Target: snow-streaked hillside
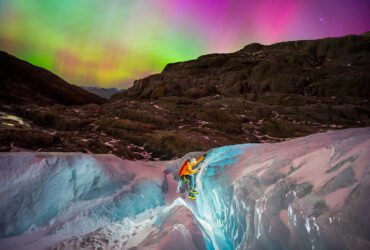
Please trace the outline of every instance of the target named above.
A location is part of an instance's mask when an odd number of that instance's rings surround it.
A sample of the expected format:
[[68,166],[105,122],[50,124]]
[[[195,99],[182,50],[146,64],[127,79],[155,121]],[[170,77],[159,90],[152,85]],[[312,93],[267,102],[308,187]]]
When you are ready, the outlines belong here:
[[167,162],[130,162],[111,155],[94,155],[75,153],[0,153],[0,249],[77,249],[81,248],[128,249],[135,247],[139,249],[354,249],[369,248],[370,216],[369,210],[370,204],[370,128],[328,132],[275,144],[239,145],[217,148],[209,152],[198,177],[200,193],[197,202],[186,200],[186,194],[176,194],[176,175],[179,167],[184,159]]

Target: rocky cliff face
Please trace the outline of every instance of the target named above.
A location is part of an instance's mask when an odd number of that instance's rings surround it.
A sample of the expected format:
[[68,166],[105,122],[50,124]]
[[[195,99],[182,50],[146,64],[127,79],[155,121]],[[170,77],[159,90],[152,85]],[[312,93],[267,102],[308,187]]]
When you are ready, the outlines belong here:
[[370,168],[368,163],[370,159],[370,128],[326,132],[281,143],[260,145],[250,144],[230,146],[213,149],[209,152],[197,178],[200,194],[196,202],[185,199],[187,193],[176,193],[177,173],[183,160],[164,162],[132,162],[123,160],[111,155],[64,154],[36,153],[0,153],[0,193],[2,197],[0,209],[0,249],[40,249],[48,247],[54,249],[104,248],[133,249],[137,248],[166,249],[170,248],[183,249],[368,249],[370,245],[369,231],[370,219],[368,211],[370,188]]
[[303,96],[338,97],[348,96],[370,98],[370,76],[368,70],[370,66],[370,38],[368,34],[357,36],[348,36],[340,38],[331,38],[308,41],[300,41],[286,42],[265,46],[258,44],[252,44],[234,53],[226,54],[217,54],[202,56],[195,60],[167,65],[162,73],[150,76],[134,82],[134,86],[127,91],[116,96],[116,99],[120,96],[137,99],[146,98],[155,99],[166,96],[184,96],[196,98],[218,94],[226,96],[273,93],[303,95]]

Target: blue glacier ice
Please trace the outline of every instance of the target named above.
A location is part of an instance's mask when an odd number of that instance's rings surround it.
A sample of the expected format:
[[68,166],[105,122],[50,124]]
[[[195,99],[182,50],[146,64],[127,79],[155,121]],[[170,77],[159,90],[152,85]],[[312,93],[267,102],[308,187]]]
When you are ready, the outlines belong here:
[[214,241],[208,244],[208,249],[234,249],[242,239],[246,224],[244,219],[239,220],[238,215],[233,203],[233,190],[232,181],[225,172],[226,169],[230,169],[238,160],[238,156],[243,155],[248,148],[257,146],[257,144],[244,144],[240,145],[226,146],[211,150],[208,154],[202,165],[202,169],[197,177],[198,187],[200,193],[196,202],[198,209],[197,214],[200,219],[208,223],[215,235]]
[[[34,227],[46,226],[52,219],[56,218],[71,207],[80,204],[98,204],[88,211],[90,217],[105,219],[109,221],[116,221],[142,212],[147,209],[165,204],[161,184],[152,180],[141,179],[131,183],[135,176],[134,172],[121,170],[119,175],[108,169],[103,163],[92,156],[81,154],[57,154],[38,159],[31,154],[23,154],[14,162],[10,162],[11,154],[1,156],[0,170],[4,177],[0,191],[1,200],[0,207],[0,238],[19,235]],[[5,180],[6,173],[13,174]],[[20,167],[24,169],[15,169]]]
[[[1,191],[0,218],[1,223],[0,232],[0,238],[21,234],[32,226],[42,226],[56,216],[70,204],[78,201],[92,199],[96,197],[103,197],[111,194],[121,186],[129,181],[124,179],[112,181],[103,173],[103,169],[93,157],[64,155],[66,156],[56,156],[31,163],[25,170],[20,173],[9,188],[2,186]],[[6,155],[1,157],[2,164],[1,169],[2,173],[11,172],[11,168],[17,164],[3,164],[8,160]],[[26,162],[32,158],[31,154],[19,158]]]
[[148,180],[137,184],[129,191],[123,193],[114,198],[113,202],[109,202],[98,206],[91,211],[91,216],[99,218],[105,218],[112,222],[116,221],[121,220],[126,217],[132,217],[149,209],[164,205],[164,196],[162,191],[162,187],[155,182]]
[[[103,162],[96,159],[96,157],[83,154],[54,154],[36,157],[31,153],[25,153],[15,161],[11,161],[12,155],[2,155],[0,171],[12,173],[11,168],[23,167],[13,174],[1,189],[2,199],[0,207],[0,238],[20,235],[34,228],[47,226],[55,220],[59,221],[71,211],[76,214],[73,207],[81,208],[86,219],[94,221],[103,220],[109,223],[117,222],[125,218],[133,218],[137,215],[147,210],[166,205],[163,188],[160,182],[144,178],[135,179],[136,173],[128,168],[122,173],[118,175]],[[208,249],[232,249],[234,240],[229,237],[229,227],[234,227],[234,222],[229,222],[227,214],[228,200],[231,196],[231,188],[227,184],[227,177],[222,175],[226,168],[232,167],[238,156],[254,145],[237,145],[218,148],[210,151],[203,165],[204,167],[202,175],[198,179],[200,189],[207,190],[208,196],[201,194],[197,202],[198,210],[191,205],[187,206],[195,215],[197,224],[204,234],[204,240]],[[53,234],[62,228],[55,228],[48,233]],[[187,204],[183,201],[180,205]]]

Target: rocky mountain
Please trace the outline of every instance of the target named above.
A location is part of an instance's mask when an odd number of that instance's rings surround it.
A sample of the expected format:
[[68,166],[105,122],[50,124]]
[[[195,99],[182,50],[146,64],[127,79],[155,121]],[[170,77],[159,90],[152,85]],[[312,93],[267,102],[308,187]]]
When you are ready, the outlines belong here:
[[44,105],[56,104],[71,105],[80,105],[92,103],[101,104],[105,101],[96,95],[90,93],[74,85],[68,83],[56,75],[42,68],[37,67],[4,52],[0,51],[0,81],[1,85],[0,92],[0,102],[8,104],[12,103],[31,104],[29,103]]
[[[115,94],[110,101],[101,105],[93,104],[77,106],[68,106],[60,104],[41,106],[32,101],[22,104],[6,103],[0,107],[0,151],[21,151],[28,150],[39,151],[111,153],[126,159],[168,160],[180,157],[191,151],[204,151],[220,146],[245,143],[279,142],[323,131],[355,127],[363,127],[370,126],[369,82],[369,36],[365,35],[307,41],[288,42],[267,46],[252,44],[239,51],[229,54],[203,56],[196,60],[168,65],[162,73],[136,81],[133,87],[124,92]],[[15,88],[21,94],[25,89]]]
[[112,95],[116,94],[120,92],[120,90],[116,88],[104,88],[89,86],[81,86],[81,87],[89,92],[106,99],[110,99]]
[[359,36],[353,35],[337,38],[329,38],[317,40],[284,42],[267,46],[255,43],[248,45],[239,51],[228,54],[214,54],[202,56],[195,60],[184,62],[168,64],[160,74],[156,74],[134,82],[134,86],[116,97],[122,96],[137,99],[147,98],[152,99],[169,96],[181,96],[195,98],[216,95],[230,96],[262,95],[269,93],[280,94],[290,94],[304,96],[331,97],[342,97],[347,96],[369,98],[370,94],[370,37],[369,32]]
[[[199,194],[196,201],[186,199],[187,191],[183,189],[176,193],[178,171],[184,159],[163,162],[131,161],[123,160],[113,155],[99,155],[75,153],[0,153],[0,191],[1,195],[0,218],[0,249],[188,249],[250,249],[370,249],[370,216],[369,211],[370,177],[370,128],[360,128],[327,132],[273,144],[248,144],[229,146],[212,149],[208,154],[197,177]],[[200,153],[191,153],[194,157]]]

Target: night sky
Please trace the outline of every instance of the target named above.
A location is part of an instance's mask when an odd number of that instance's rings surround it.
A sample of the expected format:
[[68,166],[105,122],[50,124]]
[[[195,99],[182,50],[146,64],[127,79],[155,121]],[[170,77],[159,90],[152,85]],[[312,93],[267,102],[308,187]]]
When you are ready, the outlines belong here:
[[370,30],[370,0],[190,0],[63,0],[59,1],[43,0],[0,0],[0,49],[52,71],[73,84],[106,87],[129,87],[133,80],[161,71],[167,63],[188,60],[209,53],[233,52],[252,42],[267,44],[283,41],[303,39],[312,39],[362,33]]

